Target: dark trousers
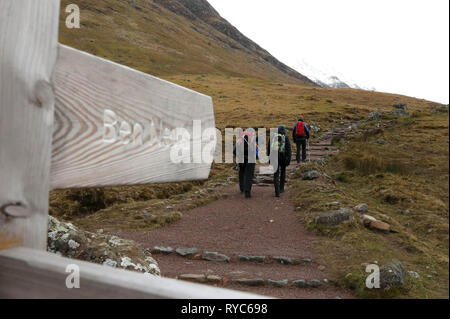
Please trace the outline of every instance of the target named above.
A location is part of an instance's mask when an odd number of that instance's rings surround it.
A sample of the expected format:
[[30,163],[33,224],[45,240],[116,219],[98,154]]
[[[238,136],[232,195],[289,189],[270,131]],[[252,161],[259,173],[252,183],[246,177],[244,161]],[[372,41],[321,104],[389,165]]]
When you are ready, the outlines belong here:
[[256,163],[240,163],[239,166],[239,183],[241,192],[243,192],[250,193],[252,188],[253,181]]
[[274,177],[274,183],[276,196],[280,196],[280,193],[284,192],[285,183],[286,179],[286,166],[282,165],[279,165],[278,170],[275,172]]
[[[297,163],[300,163],[300,159],[305,162],[307,158],[306,147],[306,139],[302,138],[295,140],[297,150],[296,153],[296,157]],[[301,152],[302,154],[299,153]]]

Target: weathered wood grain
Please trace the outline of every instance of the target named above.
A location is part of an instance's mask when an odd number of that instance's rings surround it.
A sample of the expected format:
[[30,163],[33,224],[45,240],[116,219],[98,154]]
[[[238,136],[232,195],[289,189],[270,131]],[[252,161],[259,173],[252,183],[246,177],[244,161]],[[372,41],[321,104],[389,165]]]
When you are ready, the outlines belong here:
[[51,142],[53,126],[53,113],[54,109],[53,94],[50,84],[52,74],[56,60],[57,50],[59,8],[60,0],[37,1],[33,0],[0,0],[0,7],[0,206],[18,202],[22,203],[22,211],[30,214],[30,218],[17,218],[7,217],[0,212],[0,249],[18,245],[22,245],[38,249],[45,249],[47,238],[47,220]]
[[[159,299],[163,298],[180,299],[259,299],[264,297],[252,294],[185,282],[132,272],[61,257],[50,253],[23,248],[0,251],[0,298],[63,298],[67,299],[76,298],[93,298],[102,299],[125,298],[136,298]],[[66,278],[70,274],[66,272],[66,267],[72,264],[78,265],[80,272],[80,289],[67,289],[66,284]]]
[[[149,75],[71,48],[61,45],[54,78],[56,99],[51,172],[51,188],[86,187],[92,186],[125,185],[205,179],[209,176],[211,163],[173,164],[170,159],[170,148],[175,142],[173,138],[174,128],[186,128],[191,133],[191,143],[194,143],[193,128],[193,120],[202,120],[202,129],[215,127],[212,99],[209,97]],[[200,138],[194,141],[203,145],[210,140]]]

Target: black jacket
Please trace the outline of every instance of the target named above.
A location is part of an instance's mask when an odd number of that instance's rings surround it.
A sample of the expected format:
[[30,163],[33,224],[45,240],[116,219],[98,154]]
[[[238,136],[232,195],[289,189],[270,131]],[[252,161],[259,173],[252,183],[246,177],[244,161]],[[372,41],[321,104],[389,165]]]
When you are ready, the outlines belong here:
[[[243,153],[244,158],[243,162],[248,164],[249,154],[249,147],[250,149],[250,153],[251,155],[256,154],[256,159],[258,159],[258,152],[257,154],[256,149],[258,146],[258,136],[256,136],[254,141],[253,143],[249,142],[248,137],[249,136],[244,136],[244,140],[242,141],[243,140],[239,141],[244,143],[244,155]],[[233,149],[233,154],[238,157],[237,150],[238,144],[237,142]],[[239,163],[239,158],[237,160]]]
[[[282,153],[278,153],[278,162],[280,166],[289,166],[291,161],[292,154],[292,150],[290,141],[289,137],[282,132],[278,133],[281,134],[285,136],[285,151]],[[272,143],[272,139],[267,147],[267,153],[269,157],[270,155],[271,147]]]

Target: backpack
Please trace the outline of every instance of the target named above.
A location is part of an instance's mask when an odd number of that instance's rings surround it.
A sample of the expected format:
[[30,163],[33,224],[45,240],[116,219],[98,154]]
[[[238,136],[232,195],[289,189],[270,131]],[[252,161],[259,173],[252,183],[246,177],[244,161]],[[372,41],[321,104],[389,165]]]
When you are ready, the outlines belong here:
[[240,137],[240,138],[242,142],[246,142],[245,138],[246,136],[248,137],[247,140],[249,145],[253,143],[253,141],[255,134],[253,132],[243,131],[245,132],[241,132]]
[[272,141],[271,148],[272,150],[277,151],[282,154],[285,153],[286,143],[286,136],[282,134],[278,134],[276,135],[275,135]]
[[306,137],[305,124],[303,122],[299,121],[297,124],[296,129],[295,136],[298,137]]
[[[259,156],[259,151],[257,142],[254,143],[255,136],[256,134],[253,132],[243,131],[245,132],[241,132],[240,137],[240,142],[243,143],[247,143],[248,146],[251,146],[253,143],[255,144],[256,157],[258,160]],[[247,140],[246,138],[247,136]]]

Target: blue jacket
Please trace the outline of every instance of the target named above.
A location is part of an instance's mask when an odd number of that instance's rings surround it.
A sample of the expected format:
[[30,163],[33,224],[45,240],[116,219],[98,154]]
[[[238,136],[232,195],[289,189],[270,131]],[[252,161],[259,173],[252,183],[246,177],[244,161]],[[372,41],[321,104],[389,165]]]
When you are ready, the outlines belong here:
[[[305,123],[304,125],[305,129],[306,139],[309,139],[310,138],[309,129],[307,125]],[[294,126],[292,131],[293,137],[294,142],[297,138],[295,135],[296,135],[296,129],[298,121]]]

